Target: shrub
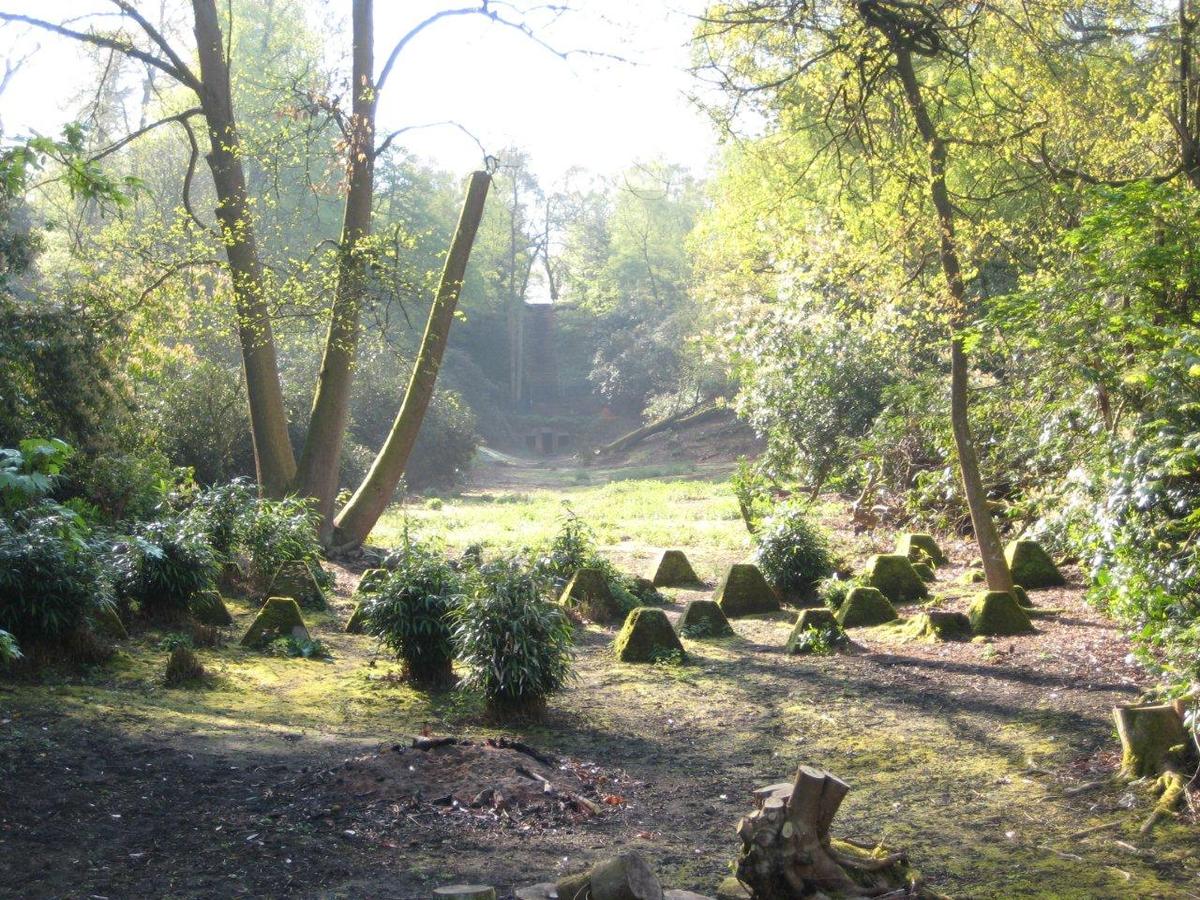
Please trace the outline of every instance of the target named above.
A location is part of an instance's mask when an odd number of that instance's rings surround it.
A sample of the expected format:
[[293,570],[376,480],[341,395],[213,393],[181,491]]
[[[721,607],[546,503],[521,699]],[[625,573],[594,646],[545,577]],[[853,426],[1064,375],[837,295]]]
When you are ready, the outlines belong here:
[[59,481],[62,468],[73,454],[72,448],[61,440],[33,438],[21,441],[17,448],[0,449],[0,510],[10,514],[34,503],[49,495]]
[[812,523],[804,511],[796,507],[786,506],[764,521],[756,536],[757,548],[754,556],[760,569],[777,590],[784,593],[801,594],[810,593],[819,581],[833,574],[834,566],[826,535]]
[[460,574],[441,551],[413,542],[395,556],[395,566],[386,579],[368,595],[363,608],[363,631],[377,637],[404,662],[408,676],[419,684],[438,686],[451,682],[454,651],[452,612],[463,600],[463,582]]
[[849,579],[842,579],[835,575],[822,580],[817,586],[816,593],[819,600],[827,607],[834,610],[839,609],[850,592],[857,584]]
[[235,479],[225,484],[211,487],[199,492],[195,497],[187,513],[189,527],[204,534],[218,561],[227,562],[235,556],[240,543],[244,517],[257,500],[256,489],[247,479]]
[[187,612],[191,599],[203,591],[211,589],[216,570],[215,557],[203,534],[190,529],[184,519],[167,519],[143,525],[118,556],[119,590],[124,599],[135,601],[142,613],[154,616],[178,617]]
[[451,391],[442,391],[436,394],[424,419],[405,471],[405,481],[411,490],[425,490],[431,488],[448,489],[462,482],[470,468],[480,442],[475,415],[459,395]]
[[269,655],[288,658],[319,659],[326,659],[331,656],[324,644],[318,640],[299,638],[292,636],[283,636],[271,641],[265,649]]
[[280,500],[256,499],[245,509],[239,527],[241,548],[249,555],[251,574],[256,584],[265,589],[281,566],[288,562],[303,561],[308,563],[324,588],[329,587],[329,577],[320,565],[322,552],[318,538],[319,516],[309,501],[293,497]]
[[205,675],[205,669],[191,648],[184,644],[178,644],[171,651],[166,667],[164,681],[167,686],[182,686],[199,682]]
[[109,581],[85,527],[74,513],[56,504],[45,501],[18,514],[10,521],[0,520],[0,628],[10,633],[23,645],[60,642],[82,629],[87,615],[98,606],[112,603]]
[[105,453],[91,458],[75,457],[68,469],[71,480],[71,491],[99,509],[107,522],[142,521],[153,518],[178,484],[191,478],[187,470],[175,469],[165,455],[157,451]]
[[540,714],[548,695],[564,687],[571,675],[573,629],[561,608],[543,598],[549,586],[544,577],[518,560],[496,562],[482,567],[477,585],[456,613],[455,635],[460,656],[468,672],[463,684],[482,692],[492,713],[500,717]]
[[0,629],[0,667],[6,666],[20,659],[22,655],[16,640],[9,632]]

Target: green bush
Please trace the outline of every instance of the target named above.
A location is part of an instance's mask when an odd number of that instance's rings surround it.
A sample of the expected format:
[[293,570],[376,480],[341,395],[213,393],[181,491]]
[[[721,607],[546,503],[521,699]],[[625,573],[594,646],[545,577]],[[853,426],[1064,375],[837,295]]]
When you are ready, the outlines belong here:
[[462,576],[441,550],[413,542],[392,556],[394,566],[385,580],[366,595],[363,608],[363,631],[375,636],[404,662],[408,677],[419,684],[438,686],[451,682],[454,651],[452,612],[461,604],[464,594]]
[[318,539],[319,515],[309,501],[292,497],[280,500],[256,499],[245,509],[238,527],[240,545],[249,558],[251,574],[256,584],[265,589],[281,566],[287,562],[302,561],[309,563],[323,588],[329,587],[329,577],[320,565],[323,553]]
[[34,438],[21,441],[17,448],[0,449],[0,511],[9,514],[29,506],[48,496],[58,483],[64,466],[74,453],[73,449],[62,440]]
[[203,591],[211,589],[216,572],[216,562],[212,549],[203,535],[189,528],[186,519],[167,519],[142,525],[117,557],[118,587],[122,597],[135,603],[141,613],[152,616],[178,617],[187,612],[191,599]]
[[573,631],[561,607],[544,599],[550,584],[535,570],[519,560],[495,562],[482,567],[474,589],[456,613],[455,635],[461,660],[468,667],[464,685],[482,692],[493,715],[536,715],[543,709],[546,697],[565,686],[571,675]]
[[254,485],[246,479],[235,479],[227,483],[211,487],[201,491],[196,495],[187,513],[190,527],[204,534],[218,560],[222,562],[232,561],[242,541],[243,520],[257,501],[257,494]]
[[109,579],[86,529],[75,513],[45,500],[38,505],[16,514],[11,521],[0,519],[0,628],[10,633],[24,646],[62,641],[81,629],[88,614],[99,606],[113,603]]
[[761,571],[779,592],[791,594],[807,594],[812,592],[818,582],[832,574],[834,567],[827,536],[813,523],[802,509],[794,506],[783,506],[763,522],[755,537],[757,545],[754,558]]
[[554,538],[538,554],[534,567],[539,575],[549,579],[555,592],[561,592],[576,572],[582,569],[595,569],[603,574],[612,594],[624,611],[628,612],[647,603],[660,603],[664,599],[652,586],[649,592],[637,583],[637,579],[619,572],[612,563],[599,554],[593,529],[573,511],[569,504],[564,503],[559,529]]
[[20,659],[22,655],[16,640],[9,632],[0,629],[0,667],[6,666]]
[[434,397],[424,419],[405,471],[405,482],[410,489],[419,491],[434,488],[448,489],[462,482],[471,466],[480,442],[475,415],[459,395],[451,391],[440,391]]
[[100,510],[106,522],[143,521],[154,518],[179,483],[191,478],[187,471],[174,468],[165,455],[157,451],[104,453],[90,458],[75,455],[67,469],[71,481],[70,490]]
[[857,586],[856,582],[850,579],[843,579],[834,575],[822,580],[817,586],[816,591],[817,598],[827,607],[834,610],[839,609],[850,592]]

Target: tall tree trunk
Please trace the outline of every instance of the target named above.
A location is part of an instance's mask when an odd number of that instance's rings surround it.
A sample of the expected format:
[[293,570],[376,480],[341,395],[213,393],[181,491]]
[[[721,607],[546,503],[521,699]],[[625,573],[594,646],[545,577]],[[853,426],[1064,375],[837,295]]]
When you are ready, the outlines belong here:
[[288,432],[269,310],[263,294],[263,272],[247,197],[246,183],[232,105],[229,72],[215,0],[193,0],[194,24],[202,82],[198,91],[208,128],[211,149],[206,158],[211,171],[218,200],[216,213],[230,270],[237,314],[258,480],[262,490],[269,496],[282,496],[290,489],[296,469]]
[[969,367],[960,332],[966,317],[965,289],[955,234],[953,208],[946,185],[947,150],[929,115],[909,50],[893,37],[893,46],[898,72],[909,108],[928,151],[930,171],[929,183],[931,198],[937,214],[940,234],[940,260],[948,288],[950,304],[951,380],[951,420],[964,490],[989,589],[1007,591],[1013,587],[1012,576],[1004,556],[1002,545],[989,509],[969,423]]
[[390,501],[404,471],[435,387],[475,236],[482,216],[491,178],[485,171],[472,173],[466,196],[402,405],[385,442],[365,479],[336,520],[331,546],[334,551],[345,551],[361,545]]
[[371,232],[374,179],[376,92],[373,79],[373,0],[353,0],[353,104],[346,152],[348,187],[338,259],[337,279],[322,363],[315,391],[310,423],[297,471],[296,486],[298,492],[315,498],[322,520],[323,540],[331,535],[340,459],[348,417],[363,298],[366,286],[367,264],[364,244]]

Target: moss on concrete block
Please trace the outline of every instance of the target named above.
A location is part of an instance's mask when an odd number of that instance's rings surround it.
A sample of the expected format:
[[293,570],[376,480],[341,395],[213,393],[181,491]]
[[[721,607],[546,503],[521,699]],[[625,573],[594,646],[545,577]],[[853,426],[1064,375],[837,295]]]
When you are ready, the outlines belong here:
[[980,569],[972,568],[964,571],[959,577],[959,581],[964,584],[982,583],[985,579],[985,573]]
[[733,636],[734,631],[720,606],[714,600],[691,600],[684,608],[675,626],[676,634],[693,639]]
[[676,656],[683,658],[684,649],[664,610],[648,607],[640,607],[630,612],[613,644],[615,655],[621,662],[651,662]]
[[284,563],[276,573],[267,592],[271,597],[291,597],[300,607],[321,610],[327,608],[327,599],[309,563],[303,559]]
[[358,595],[372,593],[376,591],[386,582],[390,575],[389,570],[382,568],[374,568],[364,571],[357,584],[354,593]]
[[713,597],[728,618],[778,611],[781,607],[774,591],[767,582],[757,566],[747,563],[740,563],[731,566],[719,583]]
[[560,597],[560,603],[596,623],[609,625],[621,623],[624,611],[612,593],[604,573],[596,569],[579,569],[568,583]]
[[837,621],[844,628],[873,626],[893,621],[898,618],[895,608],[884,593],[875,587],[859,586],[850,592],[836,614]]
[[931,583],[936,581],[936,575],[932,566],[923,562],[913,563],[913,569],[921,580],[927,583]]
[[209,590],[198,593],[191,600],[189,605],[193,616],[201,623],[209,626],[224,627],[232,625],[234,620],[218,591]]
[[971,606],[968,613],[973,631],[976,635],[985,635],[1000,636],[1027,633],[1033,630],[1029,616],[1021,607],[1012,593],[1007,591],[989,591],[978,598]]
[[695,587],[701,583],[685,553],[679,550],[666,550],[660,556],[649,577],[655,587]]
[[355,604],[350,616],[345,625],[344,632],[350,634],[361,634],[365,631],[366,617],[366,612],[367,600],[361,600]]
[[898,540],[895,554],[906,556],[913,563],[925,561],[936,567],[946,564],[948,560],[934,538],[929,533],[909,533],[901,535]]
[[909,603],[926,598],[929,593],[925,583],[916,572],[907,556],[896,554],[881,554],[871,558],[867,565],[866,573],[863,579],[864,584],[877,589],[893,604]]
[[310,641],[311,639],[298,605],[292,597],[270,597],[263,605],[241,641],[242,646],[260,648],[281,637],[292,637],[299,641]]
[[1020,540],[1010,542],[1005,551],[1005,556],[1012,574],[1013,581],[1027,589],[1033,589],[1062,586],[1066,584],[1066,580],[1045,550],[1035,541]]
[[905,623],[904,629],[912,638],[933,641],[970,640],[973,634],[970,618],[964,613],[936,610],[918,613]]

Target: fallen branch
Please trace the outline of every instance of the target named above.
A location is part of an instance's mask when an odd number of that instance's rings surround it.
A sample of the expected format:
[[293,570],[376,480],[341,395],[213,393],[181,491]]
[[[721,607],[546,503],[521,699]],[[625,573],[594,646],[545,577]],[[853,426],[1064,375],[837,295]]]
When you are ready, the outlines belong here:
[[703,423],[717,417],[725,410],[721,407],[713,406],[696,411],[691,410],[671,415],[636,429],[599,448],[595,452],[597,456],[603,456],[629,449],[649,437],[672,428],[684,428]]

